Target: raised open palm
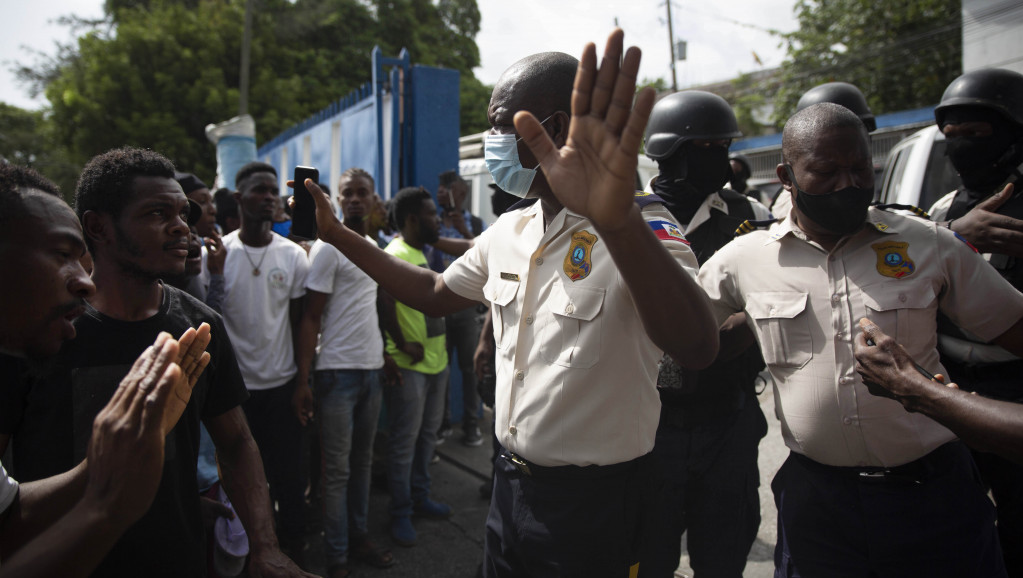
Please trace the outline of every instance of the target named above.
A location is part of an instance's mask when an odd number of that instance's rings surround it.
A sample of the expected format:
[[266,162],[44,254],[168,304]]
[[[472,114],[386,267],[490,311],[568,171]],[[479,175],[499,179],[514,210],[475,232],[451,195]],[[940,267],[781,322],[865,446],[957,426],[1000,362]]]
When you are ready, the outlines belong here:
[[622,60],[624,32],[617,28],[608,38],[601,64],[597,69],[595,46],[591,43],[585,47],[576,75],[572,100],[572,114],[566,146],[557,148],[534,115],[522,110],[514,116],[515,129],[538,160],[557,199],[567,208],[588,218],[599,228],[611,231],[624,226],[633,202],[638,154],[644,131],[654,99],[653,89],[645,89],[633,100],[641,53],[637,47],[630,47]]

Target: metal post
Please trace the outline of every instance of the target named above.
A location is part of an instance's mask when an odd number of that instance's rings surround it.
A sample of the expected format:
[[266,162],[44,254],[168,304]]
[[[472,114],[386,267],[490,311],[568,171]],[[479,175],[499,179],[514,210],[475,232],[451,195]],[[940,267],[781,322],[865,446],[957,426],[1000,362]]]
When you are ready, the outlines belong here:
[[671,8],[671,0],[666,0],[667,12],[667,24],[669,36],[669,43],[671,59],[670,62],[672,73],[672,91],[677,93],[678,89],[675,65],[675,51],[672,25]]

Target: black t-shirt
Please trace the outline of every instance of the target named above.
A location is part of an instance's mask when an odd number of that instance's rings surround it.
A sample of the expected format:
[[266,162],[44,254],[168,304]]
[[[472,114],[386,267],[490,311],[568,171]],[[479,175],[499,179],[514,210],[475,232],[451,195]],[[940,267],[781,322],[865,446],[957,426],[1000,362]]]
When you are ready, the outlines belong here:
[[93,575],[98,576],[194,577],[206,575],[204,540],[196,475],[200,420],[214,418],[241,404],[248,395],[222,318],[204,304],[181,291],[165,284],[160,312],[145,321],[128,322],[111,319],[91,307],[75,321],[76,338],[68,342],[45,368],[37,369],[16,384],[0,388],[0,432],[12,434],[13,454],[12,476],[20,482],[37,480],[69,471],[84,458],[94,418],[108,401],[138,356],[154,341],[161,330],[177,338],[188,328],[207,322],[212,328],[210,345],[211,361],[194,388],[187,409],[166,440],[164,470],[159,490],[149,511],[124,534]]

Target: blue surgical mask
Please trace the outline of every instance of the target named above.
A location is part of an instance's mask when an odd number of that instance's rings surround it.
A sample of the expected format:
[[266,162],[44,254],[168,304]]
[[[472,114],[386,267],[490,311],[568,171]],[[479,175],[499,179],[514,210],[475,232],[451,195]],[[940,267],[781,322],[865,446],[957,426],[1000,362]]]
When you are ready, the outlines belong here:
[[[485,163],[495,182],[501,189],[523,199],[527,194],[540,165],[530,169],[524,168],[521,164],[518,154],[517,146],[519,140],[514,133],[487,135],[485,141]],[[551,118],[553,114],[542,120],[541,125]]]
[[495,182],[502,190],[521,198],[525,197],[536,174],[536,168],[528,169],[522,166],[518,156],[517,145],[518,140],[515,134],[501,134],[497,135],[488,135],[485,140],[485,163]]

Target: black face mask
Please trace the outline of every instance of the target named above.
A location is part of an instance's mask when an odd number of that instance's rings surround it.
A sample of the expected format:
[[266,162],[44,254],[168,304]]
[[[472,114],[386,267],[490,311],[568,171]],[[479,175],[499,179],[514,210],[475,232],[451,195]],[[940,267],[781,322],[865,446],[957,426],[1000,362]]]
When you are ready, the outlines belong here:
[[982,137],[957,137],[947,138],[946,153],[962,180],[965,187],[970,190],[986,193],[1002,184],[1013,172],[1020,160],[1022,149],[1005,131],[996,131],[994,135]]
[[797,186],[792,169],[787,167],[788,173],[795,190],[795,204],[801,213],[822,227],[832,233],[844,236],[856,231],[866,220],[867,210],[873,200],[874,188],[849,187],[821,195],[810,195]]
[[728,157],[728,148],[724,146],[713,145],[709,146],[686,146],[684,150],[685,161],[687,165],[687,173],[685,180],[705,198],[711,194],[722,189],[733,175]]

